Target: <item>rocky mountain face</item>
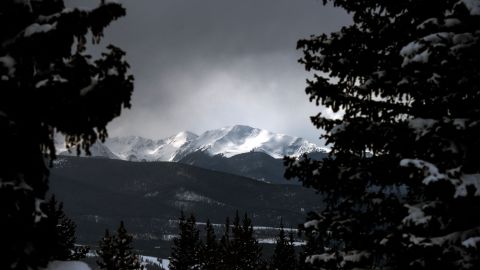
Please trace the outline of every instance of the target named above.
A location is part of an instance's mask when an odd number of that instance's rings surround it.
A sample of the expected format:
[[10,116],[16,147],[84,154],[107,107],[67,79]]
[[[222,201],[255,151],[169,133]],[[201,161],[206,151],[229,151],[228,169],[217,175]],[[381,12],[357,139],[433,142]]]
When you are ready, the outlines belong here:
[[[298,182],[285,180],[283,174],[285,169],[283,165],[283,156],[299,156],[303,154],[307,154],[317,159],[327,157],[326,149],[320,147],[301,138],[271,132],[266,130],[239,125],[207,131],[199,135],[186,131],[177,134],[164,139],[154,140],[137,136],[119,137],[108,138],[104,143],[96,143],[90,148],[92,156],[98,158],[117,159],[129,161],[162,161],[177,162],[211,170],[233,174],[250,178],[267,183],[280,184],[289,184],[298,185]],[[63,144],[62,138],[57,138],[56,142],[59,155],[76,156],[76,150],[68,152]]]
[[[299,156],[305,153],[320,152],[325,152],[326,150],[304,139],[287,135],[275,133],[266,130],[239,125],[207,131],[199,135],[187,131],[181,132],[168,138],[155,140],[136,136],[122,137],[115,137],[107,139],[105,143],[97,143],[91,150],[92,156],[135,161],[179,161],[196,152],[201,152],[210,156],[214,156],[218,155],[228,158],[241,154],[252,152],[259,152],[264,153],[275,159],[279,159],[286,155],[289,156]],[[59,139],[57,147],[60,155],[72,155],[72,153],[68,153]]]

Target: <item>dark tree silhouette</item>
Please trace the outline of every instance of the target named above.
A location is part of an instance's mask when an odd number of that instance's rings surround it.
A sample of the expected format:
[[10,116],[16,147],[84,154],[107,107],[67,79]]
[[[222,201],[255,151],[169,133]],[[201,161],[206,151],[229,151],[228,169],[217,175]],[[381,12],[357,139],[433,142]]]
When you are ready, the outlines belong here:
[[75,246],[76,242],[75,232],[76,226],[72,220],[66,216],[63,210],[63,204],[58,202],[53,195],[48,202],[42,206],[42,210],[47,217],[41,221],[37,228],[38,232],[38,237],[42,237],[46,245],[41,251],[51,260],[59,260],[63,261],[70,260],[75,260],[85,258],[87,251],[88,253],[89,248],[84,246]]
[[255,238],[251,219],[245,214],[241,221],[237,210],[233,223],[232,233],[230,247],[230,253],[232,265],[230,265],[229,269],[258,269],[263,266],[262,258],[262,249]]
[[109,2],[103,4],[92,10],[76,9],[65,9],[63,0],[27,1],[5,0],[0,2],[0,45],[0,150],[2,148],[0,176],[0,251],[1,256],[0,269],[36,269],[40,266],[45,266],[48,259],[42,253],[45,243],[38,235],[39,224],[46,216],[41,206],[48,188],[48,164],[45,160],[46,155],[51,160],[55,159],[54,132],[64,133],[69,147],[86,150],[98,139],[103,140],[107,135],[106,124],[120,114],[122,107],[128,107],[133,86],[133,77],[128,74],[128,65],[124,59],[124,52],[111,44],[98,60],[93,60],[86,52],[87,37],[90,33],[93,38],[93,43],[98,43],[104,29],[112,21],[126,14],[122,5]]
[[275,270],[295,270],[297,266],[296,263],[296,259],[295,250],[293,244],[293,235],[291,234],[287,237],[284,229],[283,222],[280,223],[280,228],[275,247],[274,252],[272,256],[270,265],[270,269]]
[[179,236],[174,239],[174,244],[172,248],[170,259],[170,264],[169,269],[178,270],[183,270],[200,269],[200,263],[199,259],[200,245],[199,231],[196,226],[196,222],[195,218],[193,214],[187,219],[185,219],[184,213],[185,212],[181,211],[181,215],[179,219]]
[[132,245],[133,237],[127,233],[123,221],[122,221],[117,231],[116,235],[111,235],[107,229],[104,237],[102,239],[99,244],[99,249],[98,253],[99,259],[97,263],[102,269],[111,270],[140,270],[144,268],[141,265],[139,256],[134,251]]
[[354,24],[342,28],[339,32],[312,37],[298,42],[298,47],[305,53],[301,61],[307,70],[316,72],[314,79],[309,80],[306,91],[311,100],[340,114],[336,119],[322,113],[311,118],[316,127],[325,130],[324,138],[332,147],[330,158],[320,161],[308,159],[286,159],[288,178],[298,177],[304,185],[313,187],[323,194],[327,207],[323,212],[312,215],[304,227],[313,232],[321,246],[307,256],[306,261],[327,269],[475,269],[480,267],[480,256],[477,248],[480,237],[480,168],[477,157],[480,149],[480,52],[480,6],[479,1],[433,0],[407,1],[368,1],[324,0],[344,9],[352,15]]
[[202,270],[214,270],[219,269],[220,262],[220,258],[219,254],[220,252],[219,245],[217,242],[214,228],[209,220],[207,220],[205,230],[205,239],[202,243],[200,247],[199,257],[200,259],[200,265]]
[[104,237],[103,237],[99,243],[98,257],[97,264],[98,264],[100,268],[105,269],[112,270],[110,269],[115,269],[115,255],[116,257],[115,244],[116,240],[114,235],[111,235],[108,229],[106,229]]
[[232,265],[235,263],[231,260],[233,259],[231,247],[231,241],[230,237],[231,231],[231,226],[230,219],[231,218],[227,217],[225,222],[224,231],[219,243],[219,263],[220,269],[228,269],[230,265]]

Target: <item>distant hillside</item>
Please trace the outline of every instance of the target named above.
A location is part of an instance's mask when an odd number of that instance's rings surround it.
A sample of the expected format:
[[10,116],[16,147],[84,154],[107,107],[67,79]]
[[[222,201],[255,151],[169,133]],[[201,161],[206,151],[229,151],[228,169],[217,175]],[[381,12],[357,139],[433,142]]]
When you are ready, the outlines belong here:
[[223,223],[225,217],[233,215],[235,210],[246,211],[253,217],[254,224],[264,226],[277,226],[281,217],[287,227],[295,227],[304,220],[307,211],[312,210],[311,206],[320,204],[320,198],[311,190],[298,186],[268,184],[247,178],[225,173],[213,171],[179,163],[165,162],[132,162],[109,159],[69,157],[61,157],[56,163],[50,178],[51,192],[55,193],[64,203],[66,211],[78,223],[78,234],[80,242],[96,243],[103,233],[105,228],[115,228],[122,219],[128,226],[130,231],[135,234],[138,246],[150,251],[156,246],[164,252],[168,249],[168,241],[176,231],[176,224],[172,221],[177,219],[180,209],[195,213],[199,221],[204,221],[208,218],[215,223]]
[[[178,162],[191,165],[211,170],[239,175],[274,184],[278,184],[301,185],[298,181],[293,180],[289,181],[284,178],[284,174],[285,168],[282,159],[276,159],[262,152],[250,152],[237,155],[228,158],[221,155],[212,156],[204,152],[198,151],[188,155]],[[324,158],[329,154],[316,152],[309,155],[315,159],[322,159]]]
[[199,151],[188,155],[179,161],[181,163],[187,164],[211,170],[235,174],[244,176],[269,183],[282,184],[296,184],[299,182],[287,181],[283,176],[284,171],[283,160],[279,159],[275,159],[265,153],[259,152],[251,152],[237,155],[229,158],[219,155],[211,156],[204,152]]

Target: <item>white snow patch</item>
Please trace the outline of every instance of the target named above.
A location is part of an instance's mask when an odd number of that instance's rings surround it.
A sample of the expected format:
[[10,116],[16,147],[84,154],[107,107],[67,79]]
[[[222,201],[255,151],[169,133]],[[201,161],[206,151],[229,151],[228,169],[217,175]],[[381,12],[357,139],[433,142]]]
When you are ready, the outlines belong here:
[[51,79],[55,82],[58,82],[63,83],[68,82],[68,80],[64,78],[57,74],[55,74],[54,76],[53,74],[53,79]]
[[353,250],[343,255],[343,260],[341,264],[345,266],[346,262],[359,262],[363,259],[368,258],[370,255],[371,254],[365,251],[359,251]]
[[436,182],[440,180],[448,179],[447,175],[444,174],[439,172],[438,168],[433,164],[426,161],[421,160],[417,159],[404,159],[400,161],[400,166],[404,167],[413,166],[424,171],[424,175],[426,176],[423,180],[422,182],[427,185],[433,182]]
[[[275,227],[261,226],[253,226],[253,229],[256,230],[277,230],[277,231],[281,230],[282,228]],[[298,232],[298,229],[290,228],[283,228],[284,231],[287,232]]]
[[170,261],[167,259],[163,259],[151,256],[140,255],[140,257],[141,265],[144,266],[148,264],[152,264],[154,265],[161,266],[163,269],[168,270],[169,268]]
[[[273,238],[260,238],[259,240],[258,238],[258,243],[263,244],[275,244],[277,243],[277,239]],[[307,242],[305,241],[293,241],[292,244],[294,246],[302,246],[306,245]]]
[[439,22],[437,18],[430,18],[426,20],[417,26],[417,29],[422,30],[426,28],[426,25],[438,25]]
[[142,265],[146,265],[144,264],[148,263],[156,265],[160,265],[160,263],[159,258],[151,256],[140,255],[140,259],[142,263]]
[[460,34],[455,34],[452,38],[453,43],[456,44],[463,44],[472,43],[476,41],[477,39],[470,33],[458,33]]
[[309,256],[308,255],[304,262],[312,264],[316,262],[316,261],[320,261],[327,262],[335,259],[336,256],[335,253],[330,254],[328,253],[325,253],[321,254],[317,254]]
[[444,20],[444,25],[447,27],[452,27],[460,24],[462,22],[458,19],[454,18],[448,18]]
[[50,262],[45,270],[91,270],[91,269],[86,263],[77,261],[53,261],[51,262]]
[[5,55],[5,56],[0,57],[0,64],[2,64],[8,70],[8,74],[9,76],[13,76],[15,72],[15,68],[16,62],[14,58],[9,55]]
[[42,218],[46,218],[48,216],[42,211],[41,206],[43,202],[44,204],[44,200],[36,198],[35,201],[35,223],[39,223]]
[[[68,82],[68,80],[64,78],[57,74],[54,74],[51,79],[52,80],[50,81],[62,83]],[[40,81],[35,84],[35,88],[40,88],[46,85],[47,85],[50,80],[50,79],[45,79]]]
[[411,42],[405,46],[400,50],[400,55],[404,57],[413,55],[419,50],[424,47],[423,46],[423,45],[415,41],[413,42]]
[[341,122],[343,123],[338,124],[331,129],[330,132],[332,135],[343,132],[345,131],[347,126],[346,122]]
[[98,78],[97,77],[93,77],[92,79],[91,77],[91,81],[90,85],[87,86],[80,90],[80,95],[83,96],[84,96],[94,89],[98,82]]
[[428,62],[430,54],[430,51],[428,50],[424,50],[424,51],[418,54],[417,54],[412,58],[411,58],[409,62],[413,62],[426,63]]
[[480,174],[463,174],[460,178],[460,184],[456,187],[456,191],[454,197],[463,197],[467,196],[467,187],[469,186],[473,186],[476,190],[474,194],[476,196],[480,196]]
[[431,44],[435,45],[451,39],[453,34],[448,32],[440,32],[431,34],[417,40],[409,43],[400,50],[400,54],[404,59],[402,66],[406,65],[413,62],[423,63],[427,63],[429,59],[430,55],[430,51],[425,48],[427,44]]
[[44,79],[44,80],[39,81],[35,84],[35,88],[40,88],[44,86],[46,86],[49,81],[48,79]]
[[453,120],[453,124],[456,128],[458,130],[463,130],[467,127],[466,122],[467,124],[468,119],[462,118],[457,118]]
[[438,121],[433,119],[415,118],[414,119],[410,119],[408,123],[410,128],[414,129],[414,131],[417,135],[417,140],[427,134],[431,130],[434,125],[438,123]]
[[114,67],[110,68],[107,72],[107,75],[113,76],[117,76],[119,75],[118,70]]
[[307,228],[313,227],[314,229],[318,229],[318,227],[319,221],[317,220],[311,220],[309,221],[304,223],[304,228],[309,229]]
[[420,225],[428,223],[431,219],[431,216],[425,216],[425,214],[421,208],[417,205],[411,205],[405,204],[404,206],[408,208],[408,216],[403,219],[401,223],[407,224],[412,223],[416,225]]
[[31,35],[39,33],[43,33],[48,32],[56,28],[56,22],[52,24],[42,24],[34,23],[27,27],[24,31],[24,36],[27,37],[31,36]]
[[462,240],[462,245],[468,248],[470,247],[475,248],[477,247],[477,243],[479,243],[480,241],[480,237],[476,236],[478,237],[471,237],[463,241]]
[[177,192],[175,195],[175,196],[178,200],[190,202],[202,202],[210,204],[225,205],[222,203],[202,195],[196,193],[192,191],[184,191],[182,192]]

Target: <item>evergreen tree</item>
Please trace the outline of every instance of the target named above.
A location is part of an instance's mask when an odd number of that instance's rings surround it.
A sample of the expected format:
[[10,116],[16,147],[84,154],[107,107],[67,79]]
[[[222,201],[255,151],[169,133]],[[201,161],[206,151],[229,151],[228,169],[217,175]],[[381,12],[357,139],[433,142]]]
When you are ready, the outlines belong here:
[[141,265],[139,256],[134,251],[132,245],[133,237],[127,233],[123,221],[122,221],[117,231],[116,235],[111,235],[107,229],[105,235],[99,243],[99,247],[97,264],[103,269],[112,270],[133,270],[144,269]]
[[193,214],[187,219],[185,219],[184,213],[185,212],[181,211],[181,215],[179,219],[179,236],[174,239],[174,245],[172,249],[170,260],[170,264],[169,268],[175,270],[183,270],[200,269],[199,253],[200,249],[200,245],[199,232],[196,226],[196,222],[195,218]]
[[300,159],[286,159],[288,178],[297,177],[307,186],[313,187],[323,194],[326,205],[325,210],[312,216],[304,226],[321,244],[307,256],[306,261],[322,268],[335,269],[476,269],[480,267],[480,253],[477,248],[480,237],[480,168],[477,157],[480,149],[480,53],[480,1],[434,0],[404,1],[368,1],[324,0],[344,9],[353,16],[353,24],[329,35],[314,36],[298,42],[298,48],[303,49],[304,55],[300,62],[304,64],[307,70],[317,72],[313,80],[309,80],[306,91],[312,101],[338,113],[334,119],[324,112],[311,118],[315,126],[324,130],[323,136],[332,147],[330,158],[318,162],[307,157]]
[[94,43],[98,43],[104,29],[109,23],[125,14],[124,8],[119,4],[110,2],[101,4],[92,10],[80,9],[66,9],[62,0],[27,1],[1,0],[0,8],[0,84],[0,146],[2,150],[0,176],[0,255],[0,269],[35,269],[46,266],[49,259],[44,252],[50,243],[44,241],[41,220],[46,218],[41,206],[48,188],[48,164],[44,159],[46,154],[52,161],[55,157],[54,132],[65,133],[68,146],[81,148],[88,152],[89,147],[98,139],[103,140],[107,137],[106,125],[121,112],[122,108],[130,106],[130,96],[133,89],[133,79],[128,73],[128,65],[124,59],[124,52],[113,45],[97,60],[92,59],[85,51],[88,36],[93,37]]
[[[301,251],[299,252],[298,261],[298,269],[305,270],[312,270],[316,268],[310,263],[306,262],[306,259],[312,254],[325,252],[325,245],[324,245],[321,237],[318,236],[319,232],[313,228],[309,228],[309,230],[305,230],[303,224],[300,225],[299,236],[301,237],[303,236],[305,240],[305,244],[301,246]],[[314,213],[309,213],[309,220],[314,220],[319,217],[313,214]],[[325,265],[325,269],[335,269],[335,265]]]
[[114,242],[116,249],[116,261],[117,259],[116,268],[118,270],[132,270],[143,269],[140,264],[140,259],[138,255],[134,251],[132,245],[133,237],[127,233],[123,221],[121,222],[117,230],[117,234]]
[[219,255],[220,252],[219,245],[217,242],[215,232],[213,227],[209,220],[207,220],[205,231],[206,232],[205,239],[200,248],[200,264],[202,270],[214,270],[219,269],[220,260]]
[[225,222],[224,231],[219,244],[219,269],[229,269],[230,266],[234,263],[232,260],[233,257],[231,253],[232,252],[230,236],[231,231],[230,228],[231,227],[230,223],[230,219],[231,218],[227,217]]
[[101,269],[105,269],[110,270],[116,269],[115,260],[116,252],[115,248],[116,249],[115,245],[116,239],[115,235],[111,235],[108,229],[106,229],[104,237],[103,237],[99,243],[99,250],[97,251],[98,257],[97,263]]
[[42,209],[46,216],[46,218],[42,219],[37,227],[39,236],[40,234],[49,245],[41,251],[45,253],[45,257],[50,257],[50,260],[59,260],[63,261],[68,260],[77,260],[85,257],[89,249],[86,247],[75,246],[76,240],[75,233],[76,225],[71,219],[66,216],[63,210],[63,203],[57,201],[53,195],[46,204],[42,205]]
[[230,248],[230,256],[232,256],[231,260],[233,264],[230,265],[230,269],[259,269],[263,264],[261,258],[262,254],[262,250],[260,246],[254,236],[253,226],[250,218],[248,218],[246,212],[242,221],[240,221],[239,214],[237,210],[233,223],[232,234]]
[[293,244],[293,236],[291,233],[288,238],[286,234],[284,229],[283,222],[280,223],[280,228],[278,236],[276,240],[276,245],[272,256],[270,269],[275,270],[292,270],[296,269],[296,259],[295,250]]

